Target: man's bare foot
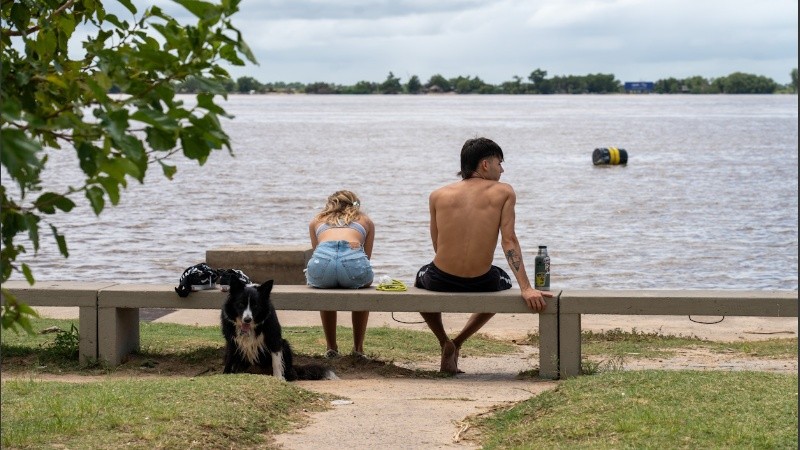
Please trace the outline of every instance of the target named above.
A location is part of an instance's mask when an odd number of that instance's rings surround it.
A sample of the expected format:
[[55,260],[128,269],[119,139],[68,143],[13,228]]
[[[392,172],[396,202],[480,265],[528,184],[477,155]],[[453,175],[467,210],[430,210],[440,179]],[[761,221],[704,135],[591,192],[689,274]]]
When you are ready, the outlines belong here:
[[455,348],[455,352],[454,359],[456,363],[456,367],[457,373],[465,373],[465,372],[457,368],[459,357],[460,351],[460,347],[456,346]]
[[457,349],[452,341],[447,341],[442,347],[442,351],[440,371],[446,373],[454,374],[458,373],[457,362]]

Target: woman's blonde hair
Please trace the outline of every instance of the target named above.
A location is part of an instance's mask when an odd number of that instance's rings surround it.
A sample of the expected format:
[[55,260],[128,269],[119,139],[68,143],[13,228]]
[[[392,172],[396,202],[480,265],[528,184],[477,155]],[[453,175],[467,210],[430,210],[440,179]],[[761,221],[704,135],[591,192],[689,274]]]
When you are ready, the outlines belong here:
[[345,226],[357,220],[361,217],[360,206],[360,200],[352,191],[342,190],[334,193],[327,198],[326,204],[322,211],[314,219],[332,226]]

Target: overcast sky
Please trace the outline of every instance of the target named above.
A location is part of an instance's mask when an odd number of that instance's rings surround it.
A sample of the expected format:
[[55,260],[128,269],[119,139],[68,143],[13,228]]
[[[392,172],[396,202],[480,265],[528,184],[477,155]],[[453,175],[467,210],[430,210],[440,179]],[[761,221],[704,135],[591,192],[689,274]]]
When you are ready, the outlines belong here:
[[390,71],[404,83],[414,74],[424,83],[435,73],[451,78],[461,75],[479,77],[487,83],[498,84],[520,75],[524,80],[537,68],[547,71],[547,76],[599,73],[614,74],[619,81],[650,81],[670,77],[682,78],[698,75],[710,79],[739,71],[769,77],[780,83],[789,83],[791,70],[798,67],[798,0],[371,0],[243,0],[233,24],[241,30],[260,64],[230,70],[234,78],[248,74],[261,82],[292,81],[307,83],[317,81],[351,85],[359,81],[383,82]]

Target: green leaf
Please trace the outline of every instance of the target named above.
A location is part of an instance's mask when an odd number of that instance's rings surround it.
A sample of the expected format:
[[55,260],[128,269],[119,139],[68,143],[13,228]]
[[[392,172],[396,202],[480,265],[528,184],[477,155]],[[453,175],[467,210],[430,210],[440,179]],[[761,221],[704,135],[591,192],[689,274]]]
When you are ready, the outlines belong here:
[[102,150],[88,142],[79,142],[76,149],[79,161],[80,167],[87,176],[91,177],[97,174],[98,168],[98,156],[102,155]]
[[34,285],[35,281],[34,277],[30,268],[27,264],[23,263],[22,262],[21,267],[22,271],[25,278],[30,285]]
[[120,184],[119,180],[109,177],[98,177],[98,182],[102,185],[109,197],[109,199],[113,205],[117,205],[120,199],[120,193],[119,186],[121,185],[125,186],[124,178]]
[[180,138],[183,152],[186,157],[198,161],[200,165],[204,164],[209,155],[211,150],[208,145],[202,137],[202,131],[194,127],[189,127],[182,130]]
[[117,1],[128,9],[131,13],[135,15],[137,13],[137,9],[130,0],[117,0]]
[[46,192],[37,198],[33,205],[39,210],[47,214],[55,214],[55,207],[65,212],[69,212],[74,208],[75,204],[72,200],[60,194],[50,192]]
[[131,119],[138,121],[166,130],[177,130],[180,125],[176,120],[161,111],[149,108],[142,108],[131,115]]
[[[129,159],[138,163],[141,160],[145,158],[145,152],[141,141],[139,141],[136,137],[129,135],[124,135],[119,140],[115,140],[115,142],[118,146]],[[137,174],[130,174],[138,178]]]
[[221,107],[213,102],[214,96],[208,93],[201,93],[197,95],[198,107],[203,108],[212,113],[223,115],[224,117],[233,118],[233,116],[227,114],[225,110]]
[[44,28],[37,33],[37,37],[34,43],[34,49],[37,55],[40,59],[47,60],[51,59],[57,47],[57,37],[52,29]]
[[23,4],[23,2],[13,2],[10,13],[10,18],[16,29],[21,31],[29,28],[31,12],[31,8]]
[[157,128],[148,127],[146,130],[147,142],[153,150],[169,150],[175,147],[177,143],[177,133],[165,131]]
[[95,74],[94,78],[87,78],[86,83],[90,89],[96,99],[101,102],[108,102],[108,97],[107,92],[111,87],[111,83],[107,76],[101,72]]
[[[65,258],[69,257],[69,253],[67,249],[66,239],[63,235],[59,234],[56,227],[52,225],[50,225],[51,230],[55,238],[60,252]],[[102,197],[101,200],[102,202]]]
[[210,13],[216,11],[216,6],[210,3],[205,2],[196,0],[173,0],[177,3],[181,5],[197,17],[201,19],[206,19],[210,17]]
[[0,161],[7,170],[10,176],[15,179],[25,181],[32,181],[38,178],[38,174],[43,166],[42,162],[38,159],[37,155],[42,149],[38,142],[28,137],[20,130],[8,128],[3,128],[0,132],[0,143],[2,146],[2,152],[0,152]]
[[27,229],[29,238],[33,246],[35,252],[38,252],[40,245],[39,228],[38,224],[39,220],[39,217],[33,214],[27,213],[24,216],[24,229]]
[[128,118],[128,111],[124,109],[118,109],[118,110],[107,112],[99,111],[97,115],[101,118],[101,122],[105,129],[115,142],[121,141],[126,134],[129,125]]
[[176,167],[172,165],[169,165],[160,160],[159,159],[159,164],[161,165],[163,173],[168,179],[172,180],[174,175],[177,171]]
[[90,203],[96,215],[100,214],[104,208],[105,204],[104,197],[104,191],[96,186],[92,186],[86,190],[86,196]]
[[220,48],[220,56],[234,65],[239,66],[245,65],[244,63],[239,57],[235,46],[231,44],[226,44]]

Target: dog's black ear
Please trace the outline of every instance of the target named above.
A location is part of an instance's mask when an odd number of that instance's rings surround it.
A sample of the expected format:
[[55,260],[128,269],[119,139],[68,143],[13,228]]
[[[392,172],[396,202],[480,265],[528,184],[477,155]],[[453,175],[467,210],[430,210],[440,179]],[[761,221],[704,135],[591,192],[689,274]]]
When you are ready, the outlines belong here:
[[267,280],[258,287],[258,291],[260,295],[264,296],[268,296],[270,293],[272,289],[274,282],[274,280]]
[[245,284],[237,277],[230,277],[230,292],[235,293],[237,293],[243,291],[245,287]]

